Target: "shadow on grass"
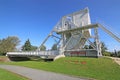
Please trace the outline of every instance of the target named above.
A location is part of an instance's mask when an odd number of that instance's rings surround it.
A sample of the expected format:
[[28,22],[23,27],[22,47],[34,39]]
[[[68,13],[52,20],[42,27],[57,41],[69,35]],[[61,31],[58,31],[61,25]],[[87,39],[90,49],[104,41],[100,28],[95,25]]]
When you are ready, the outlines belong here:
[[23,61],[21,62],[25,61],[29,61],[42,62],[52,62],[54,60],[52,59],[45,59],[38,57],[9,57],[10,60],[15,62],[19,62]]

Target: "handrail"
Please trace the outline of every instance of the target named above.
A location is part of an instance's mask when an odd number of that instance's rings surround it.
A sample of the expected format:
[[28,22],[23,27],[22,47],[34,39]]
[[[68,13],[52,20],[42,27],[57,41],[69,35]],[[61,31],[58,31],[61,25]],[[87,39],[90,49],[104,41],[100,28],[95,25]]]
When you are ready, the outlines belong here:
[[59,51],[57,50],[53,51],[31,51],[21,52],[23,51],[15,52],[7,52],[6,56],[44,56],[47,55],[45,56],[54,55],[58,55],[59,53]]

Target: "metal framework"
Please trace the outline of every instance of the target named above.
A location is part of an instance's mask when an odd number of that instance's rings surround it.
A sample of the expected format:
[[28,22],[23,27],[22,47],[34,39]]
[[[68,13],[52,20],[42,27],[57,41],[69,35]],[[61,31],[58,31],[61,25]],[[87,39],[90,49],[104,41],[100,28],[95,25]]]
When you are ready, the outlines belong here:
[[[34,52],[8,52],[7,55],[9,57],[26,57],[37,56],[47,58],[47,59],[52,57],[53,58],[57,56],[58,59],[58,55],[65,55],[63,54],[70,56],[90,56],[97,57],[102,56],[101,49],[101,44],[99,40],[98,29],[99,28],[101,28],[103,30],[119,42],[120,42],[120,38],[109,30],[102,25],[98,23],[96,24],[91,24],[91,22],[89,14],[89,9],[87,8],[84,9],[77,12],[72,13],[62,17],[60,20],[50,33],[45,39],[38,49]],[[40,51],[41,48],[50,37],[60,39],[57,41],[57,45],[59,45],[59,46],[58,50],[54,51]],[[86,42],[90,44],[93,48],[94,49],[84,49]],[[91,34],[91,31],[93,28],[94,34]],[[89,39],[93,38],[94,40],[94,42]],[[55,33],[59,35],[57,35],[53,34]],[[94,43],[95,41],[95,45]]]
[[[81,52],[79,51],[83,50],[84,47],[86,42],[88,42],[94,49],[97,53],[96,52],[95,56],[99,56],[103,55],[101,53],[100,44],[98,34],[97,27],[99,26],[95,24],[91,24],[91,22],[89,14],[89,9],[87,8],[84,9],[77,12],[72,13],[62,17],[61,19],[54,28],[48,36],[43,42],[40,47],[40,49],[42,45],[46,42],[49,37],[53,36],[54,31],[56,33],[62,37],[58,38],[60,39],[58,43],[60,45],[59,50],[59,54],[65,54],[65,52],[70,51],[68,52],[73,51],[77,51]],[[94,28],[95,35],[93,36],[95,36],[94,39],[96,40],[94,40],[96,43],[96,45],[92,44],[94,43],[90,41],[89,38],[91,38],[92,34],[91,36],[91,28]],[[57,38],[57,36],[54,36],[55,37]]]

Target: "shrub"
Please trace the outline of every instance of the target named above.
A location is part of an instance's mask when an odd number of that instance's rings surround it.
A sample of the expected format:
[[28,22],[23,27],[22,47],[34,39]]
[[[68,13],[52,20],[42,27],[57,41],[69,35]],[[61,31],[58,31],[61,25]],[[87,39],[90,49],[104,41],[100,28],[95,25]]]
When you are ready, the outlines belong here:
[[105,51],[103,54],[103,56],[110,56],[112,54],[109,52]]

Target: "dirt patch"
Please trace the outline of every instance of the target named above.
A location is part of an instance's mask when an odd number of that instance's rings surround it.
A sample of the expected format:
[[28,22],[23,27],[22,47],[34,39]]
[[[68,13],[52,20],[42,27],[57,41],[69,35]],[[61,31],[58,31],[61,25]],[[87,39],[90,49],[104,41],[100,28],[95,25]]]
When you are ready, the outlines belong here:
[[10,61],[8,57],[0,57],[0,62],[9,62]]

